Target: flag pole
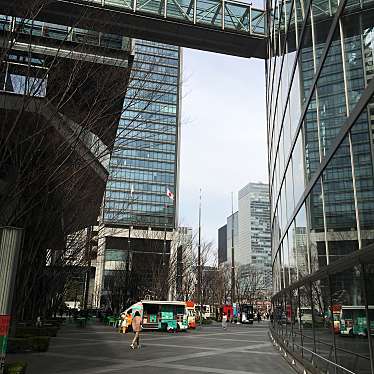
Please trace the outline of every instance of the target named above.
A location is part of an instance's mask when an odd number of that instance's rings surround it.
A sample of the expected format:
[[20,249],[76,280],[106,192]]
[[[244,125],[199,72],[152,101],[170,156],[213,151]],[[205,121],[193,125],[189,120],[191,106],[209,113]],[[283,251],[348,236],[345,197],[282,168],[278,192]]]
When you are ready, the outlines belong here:
[[165,262],[166,246],[166,224],[167,216],[166,218],[167,209],[168,205],[166,204],[165,205],[164,225],[164,235],[163,252],[162,265],[165,266]]
[[[164,220],[164,237],[163,252],[162,265],[165,266],[165,262],[166,246],[166,234],[167,216],[167,211],[168,205],[169,204],[165,203]],[[166,189],[166,194],[169,199],[173,201],[174,201],[174,194],[170,191],[168,187]]]

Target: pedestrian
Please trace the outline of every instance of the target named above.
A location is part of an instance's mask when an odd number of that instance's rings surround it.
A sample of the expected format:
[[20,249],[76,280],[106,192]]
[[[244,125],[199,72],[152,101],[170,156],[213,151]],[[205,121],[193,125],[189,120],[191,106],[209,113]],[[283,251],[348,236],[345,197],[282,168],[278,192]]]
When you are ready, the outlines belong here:
[[130,326],[132,326],[132,318],[131,313],[128,312],[126,315],[126,319],[125,317],[126,323],[126,331],[128,331]]
[[121,316],[120,314],[121,321],[119,323],[119,332],[121,333],[125,333],[127,328],[127,324],[126,317],[125,313],[121,313]]
[[222,328],[225,329],[227,328],[227,315],[225,314],[223,314],[222,319]]
[[261,320],[261,315],[259,311],[257,313],[257,320],[259,324]]
[[36,327],[42,327],[42,323],[41,318],[42,317],[38,316],[36,322]]
[[[135,334],[134,338],[131,345],[129,346],[133,349],[138,348],[140,348],[140,333],[142,326],[142,319],[140,315],[139,311],[136,311],[133,319],[132,320],[132,328]],[[136,343],[136,347],[135,345]]]

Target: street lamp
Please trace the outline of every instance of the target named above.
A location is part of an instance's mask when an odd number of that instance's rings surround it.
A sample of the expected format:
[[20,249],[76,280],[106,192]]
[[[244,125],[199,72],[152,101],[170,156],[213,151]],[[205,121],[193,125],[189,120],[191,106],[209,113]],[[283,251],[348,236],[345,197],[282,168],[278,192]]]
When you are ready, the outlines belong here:
[[232,210],[232,214],[231,227],[232,225],[231,236],[232,236],[231,241],[232,246],[231,249],[231,303],[233,306],[235,299],[235,269],[234,250],[234,218],[233,199],[233,191],[231,194]]
[[198,301],[200,305],[200,325],[202,325],[202,307],[203,309],[202,302],[202,284],[201,286],[202,280],[201,257],[201,199],[202,191],[200,187],[199,206],[199,217],[198,238]]

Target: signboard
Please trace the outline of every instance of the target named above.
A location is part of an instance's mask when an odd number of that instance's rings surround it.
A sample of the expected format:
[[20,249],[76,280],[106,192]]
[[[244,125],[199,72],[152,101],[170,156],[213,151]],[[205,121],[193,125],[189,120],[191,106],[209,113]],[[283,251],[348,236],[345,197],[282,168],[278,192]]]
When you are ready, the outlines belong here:
[[3,373],[4,369],[7,344],[7,337],[9,329],[10,320],[10,316],[8,315],[0,315],[0,373]]
[[10,315],[0,315],[0,336],[7,336],[8,334],[9,327],[10,321]]

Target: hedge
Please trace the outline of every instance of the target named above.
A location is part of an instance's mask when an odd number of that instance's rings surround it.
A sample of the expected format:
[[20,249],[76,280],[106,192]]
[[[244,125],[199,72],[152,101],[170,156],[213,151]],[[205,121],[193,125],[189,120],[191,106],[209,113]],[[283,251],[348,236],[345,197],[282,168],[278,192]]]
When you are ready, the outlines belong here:
[[4,374],[25,374],[26,372],[26,370],[27,364],[23,362],[16,362],[12,363],[6,363],[5,366],[4,370]]
[[15,336],[15,337],[19,338],[26,337],[39,336],[43,336],[56,337],[59,329],[58,327],[52,327],[16,327]]
[[7,351],[9,353],[14,353],[37,352],[44,352],[48,350],[50,341],[50,336],[33,336],[31,337],[21,337],[23,338],[15,337],[17,338],[10,337],[8,338]]

